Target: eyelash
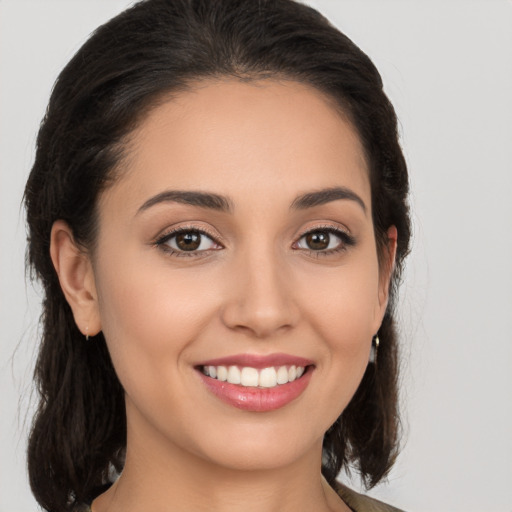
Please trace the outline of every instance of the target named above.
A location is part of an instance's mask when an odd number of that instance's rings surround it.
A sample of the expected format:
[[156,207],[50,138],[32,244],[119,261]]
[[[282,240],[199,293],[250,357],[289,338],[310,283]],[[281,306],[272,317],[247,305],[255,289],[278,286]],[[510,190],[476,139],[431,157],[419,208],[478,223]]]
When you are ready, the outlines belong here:
[[328,225],[323,226],[318,226],[307,230],[300,235],[296,244],[306,236],[315,233],[326,233],[334,235],[340,239],[340,244],[335,248],[327,250],[313,250],[301,249],[309,252],[310,255],[318,258],[330,256],[347,250],[348,248],[356,245],[356,239],[351,235],[342,229]]
[[180,251],[174,249],[167,244],[170,240],[178,235],[193,232],[208,238],[218,245],[222,247],[222,244],[219,243],[214,235],[203,229],[192,226],[187,226],[174,229],[164,234],[155,241],[154,245],[161,249],[167,254],[177,257],[205,257],[209,251],[218,249],[213,249],[198,251]]
[[[178,235],[192,232],[206,237],[222,248],[222,244],[219,243],[214,235],[203,229],[191,226],[186,226],[169,231],[157,239],[153,244],[162,250],[167,254],[177,257],[205,257],[210,251],[219,249],[208,249],[200,251],[180,251],[172,248],[166,243]],[[333,249],[325,250],[295,249],[305,251],[316,257],[328,256],[342,252],[355,245],[356,241],[354,237],[341,229],[331,226],[320,226],[307,230],[300,235],[294,245],[301,241],[305,236],[319,232],[333,234],[341,240],[339,246]]]

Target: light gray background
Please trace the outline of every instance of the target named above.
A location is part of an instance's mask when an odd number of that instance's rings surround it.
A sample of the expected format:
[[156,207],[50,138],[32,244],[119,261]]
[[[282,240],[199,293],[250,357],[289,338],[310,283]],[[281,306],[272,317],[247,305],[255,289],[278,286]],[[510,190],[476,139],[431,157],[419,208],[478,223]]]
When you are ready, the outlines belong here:
[[[512,168],[512,2],[508,0],[358,0],[318,0],[310,1],[371,56],[383,75],[386,90],[396,107],[401,123],[404,150],[410,167],[414,220],[414,243],[401,300],[403,368],[404,449],[387,483],[370,492],[411,512],[512,512]],[[24,279],[24,223],[20,205],[23,188],[32,161],[36,130],[57,73],[95,27],[129,5],[128,0],[0,0],[0,242],[0,370],[1,402],[0,425],[0,512],[37,511],[26,481],[24,466],[26,419],[31,390],[31,368],[36,338],[39,296]]]

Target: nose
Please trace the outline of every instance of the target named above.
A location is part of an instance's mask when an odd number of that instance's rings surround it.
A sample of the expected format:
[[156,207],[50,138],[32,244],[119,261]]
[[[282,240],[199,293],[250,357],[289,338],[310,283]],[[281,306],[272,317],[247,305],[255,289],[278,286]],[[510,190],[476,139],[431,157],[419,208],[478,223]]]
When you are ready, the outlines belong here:
[[269,251],[239,257],[237,263],[231,270],[227,285],[227,297],[222,310],[222,321],[228,328],[245,333],[250,336],[261,339],[267,338],[290,329],[297,324],[299,317],[299,310],[293,296],[293,284],[288,277],[283,262]]

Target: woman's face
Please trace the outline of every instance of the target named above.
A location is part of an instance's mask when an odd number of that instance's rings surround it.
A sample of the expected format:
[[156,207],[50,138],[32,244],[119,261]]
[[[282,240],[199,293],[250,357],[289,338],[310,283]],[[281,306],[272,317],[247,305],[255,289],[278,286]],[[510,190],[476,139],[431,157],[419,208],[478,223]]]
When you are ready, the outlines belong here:
[[323,434],[349,403],[367,366],[372,337],[378,330],[386,307],[388,274],[380,276],[372,220],[369,178],[362,147],[352,127],[319,92],[298,83],[265,81],[250,84],[227,80],[204,83],[155,108],[133,135],[119,180],[100,197],[98,242],[93,262],[97,317],[126,396],[128,427],[128,453],[179,454],[231,468],[255,469],[280,467],[307,456],[319,458]]

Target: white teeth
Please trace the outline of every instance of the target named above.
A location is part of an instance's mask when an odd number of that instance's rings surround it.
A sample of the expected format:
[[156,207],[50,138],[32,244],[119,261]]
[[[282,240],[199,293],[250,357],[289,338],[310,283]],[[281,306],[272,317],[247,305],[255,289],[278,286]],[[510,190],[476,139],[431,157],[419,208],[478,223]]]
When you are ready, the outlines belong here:
[[224,366],[220,366],[218,367],[217,368],[217,379],[221,381],[226,381],[228,376],[228,371],[226,367]]
[[241,373],[237,366],[230,366],[228,370],[227,379],[228,382],[232,384],[240,384],[241,382]]
[[275,368],[272,367],[261,370],[259,377],[259,386],[267,388],[275,387],[277,384],[277,373]]
[[278,369],[277,374],[277,384],[284,384],[288,382],[288,370],[286,366],[282,366]]
[[257,369],[249,367],[244,367],[241,372],[241,379],[240,383],[244,386],[248,387],[249,386],[254,387],[258,386],[259,375]]
[[228,368],[225,366],[213,366],[209,365],[202,368],[203,373],[208,376],[217,380],[248,387],[272,388],[278,385],[286,384],[299,378],[305,373],[305,368],[293,365],[289,367],[285,366],[277,367],[269,367],[259,370],[252,367],[246,367],[240,368],[236,366],[231,366]]

